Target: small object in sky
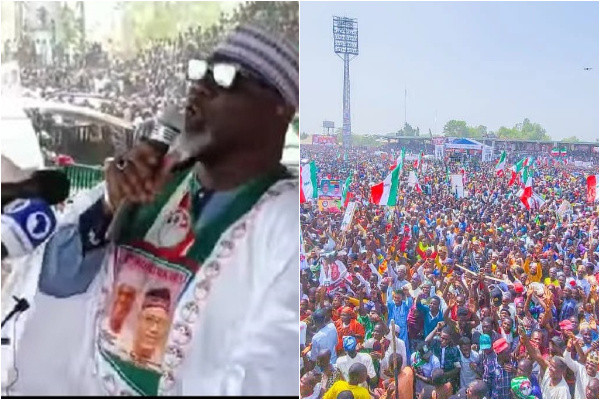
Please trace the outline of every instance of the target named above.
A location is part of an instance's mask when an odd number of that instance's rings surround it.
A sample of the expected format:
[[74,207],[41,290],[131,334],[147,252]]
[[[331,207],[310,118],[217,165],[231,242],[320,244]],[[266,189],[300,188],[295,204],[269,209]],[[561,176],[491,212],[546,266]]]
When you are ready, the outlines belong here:
[[591,70],[594,68],[590,67],[584,67],[584,70],[589,71],[587,70]]

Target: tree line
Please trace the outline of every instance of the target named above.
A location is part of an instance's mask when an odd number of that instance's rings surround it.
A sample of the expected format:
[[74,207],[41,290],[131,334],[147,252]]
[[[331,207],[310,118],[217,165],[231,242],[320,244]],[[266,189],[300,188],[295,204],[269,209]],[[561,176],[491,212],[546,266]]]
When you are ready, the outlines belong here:
[[[533,122],[526,118],[521,122],[517,123],[512,127],[501,126],[497,131],[490,131],[486,126],[482,125],[474,126],[468,125],[466,121],[460,120],[449,120],[443,127],[443,135],[447,137],[463,137],[476,139],[491,138],[548,141],[552,140],[543,127],[538,123]],[[395,132],[389,133],[385,136],[393,137],[396,136],[410,136],[415,137],[422,136],[419,127],[412,127],[409,123],[405,123],[404,127]],[[579,142],[578,137],[574,135],[561,140],[564,142]],[[433,136],[430,128],[426,136]]]

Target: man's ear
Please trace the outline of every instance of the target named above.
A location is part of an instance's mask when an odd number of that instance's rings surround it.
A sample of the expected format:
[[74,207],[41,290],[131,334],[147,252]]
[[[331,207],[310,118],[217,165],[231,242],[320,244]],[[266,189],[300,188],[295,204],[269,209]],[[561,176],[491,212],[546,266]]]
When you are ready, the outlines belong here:
[[295,108],[291,106],[283,104],[282,105],[281,103],[276,105],[276,114],[284,119],[289,122],[291,122],[295,114]]

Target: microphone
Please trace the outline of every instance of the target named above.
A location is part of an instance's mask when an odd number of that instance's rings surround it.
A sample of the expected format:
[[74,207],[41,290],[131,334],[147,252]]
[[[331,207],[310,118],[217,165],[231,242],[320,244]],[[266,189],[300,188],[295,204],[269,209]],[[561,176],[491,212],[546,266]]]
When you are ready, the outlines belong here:
[[2,209],[7,204],[12,202],[17,199],[40,199],[51,205],[55,205],[64,201],[68,198],[70,189],[70,182],[65,173],[61,171],[52,169],[34,171],[28,179],[16,182],[1,183],[1,203]]
[[[143,135],[145,142],[155,148],[164,161],[168,158],[172,158],[175,162],[171,171],[174,172],[180,171],[190,167],[195,163],[193,156],[199,145],[189,140],[186,135],[182,135],[184,124],[184,116],[174,107],[170,107],[166,109],[156,118],[154,127],[149,134]],[[107,230],[106,237],[110,240],[115,240],[118,233],[121,229],[127,214],[131,208],[131,204],[127,200],[119,205]]]
[[1,240],[1,259],[10,258],[18,258],[30,253],[52,235],[56,228],[57,222],[55,214],[49,205],[42,199],[20,199],[12,202],[4,208],[4,213],[0,216]]

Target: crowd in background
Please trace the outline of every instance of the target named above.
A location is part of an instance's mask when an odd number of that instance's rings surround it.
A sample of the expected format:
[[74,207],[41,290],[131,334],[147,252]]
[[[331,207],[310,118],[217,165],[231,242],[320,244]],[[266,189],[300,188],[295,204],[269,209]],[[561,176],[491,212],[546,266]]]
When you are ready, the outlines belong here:
[[[341,230],[346,207],[339,212],[321,211],[315,198],[301,205],[301,225],[303,244],[301,279],[301,394],[303,398],[542,398],[547,399],[598,398],[598,201],[588,202],[587,176],[598,172],[597,162],[587,170],[557,160],[537,154],[533,167],[533,191],[544,199],[527,209],[519,195],[522,185],[518,179],[510,185],[512,163],[507,163],[502,176],[498,176],[493,163],[466,164],[449,159],[424,161],[419,165],[404,160],[400,175],[397,201],[393,207],[372,204],[370,187],[382,181],[398,161],[399,152],[381,153],[380,149],[303,146],[300,158],[317,166],[317,183],[322,179],[350,180],[348,195],[357,208],[347,229]],[[450,188],[449,174],[463,174],[464,198]],[[416,173],[420,189],[407,181],[411,171]]]
[[172,37],[146,43],[137,53],[124,59],[108,53],[97,43],[88,43],[84,54],[78,54],[73,62],[66,63],[59,60],[53,65],[21,64],[21,80],[23,86],[35,92],[42,97],[94,108],[137,124],[152,116],[167,105],[183,105],[185,90],[185,66],[190,57],[205,57],[226,33],[235,26],[244,23],[252,23],[280,33],[298,46],[298,3],[293,1],[285,2],[252,2],[243,3],[229,14],[222,14],[218,23],[208,27],[191,27],[182,32],[173,32]]
[[[26,95],[94,109],[108,115],[118,117],[132,124],[133,129],[125,135],[115,134],[111,126],[98,124],[78,123],[72,116],[44,115],[31,110],[34,127],[43,145],[43,153],[50,162],[56,159],[56,154],[66,154],[80,164],[101,164],[106,157],[111,156],[125,143],[130,143],[153,126],[153,120],[159,111],[169,106],[183,108],[186,94],[186,68],[189,58],[205,58],[214,46],[233,28],[240,24],[251,23],[283,35],[294,45],[298,46],[298,2],[242,2],[230,13],[223,13],[215,25],[190,27],[180,32],[174,30],[171,37],[142,43],[135,53],[126,55],[110,53],[98,43],[85,44],[85,51],[72,55],[69,59],[54,57],[54,62],[50,64],[40,62],[39,57],[27,57],[19,62],[22,87],[26,88]],[[14,46],[6,46],[9,58],[31,53],[31,49],[25,51]],[[16,54],[10,54],[10,48],[14,48]],[[60,55],[62,51],[52,51]]]

